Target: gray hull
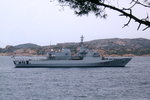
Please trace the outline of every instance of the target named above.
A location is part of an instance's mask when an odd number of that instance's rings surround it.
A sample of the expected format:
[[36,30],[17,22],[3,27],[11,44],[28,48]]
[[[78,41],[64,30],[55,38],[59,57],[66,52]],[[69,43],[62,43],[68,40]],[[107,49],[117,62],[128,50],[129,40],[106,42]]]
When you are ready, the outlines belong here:
[[31,61],[27,63],[26,62],[26,61],[20,63],[19,61],[19,63],[15,62],[16,69],[17,68],[69,68],[78,67],[80,68],[89,67],[93,68],[91,67],[123,67],[132,59],[130,58],[121,58],[117,59],[107,59],[103,60],[97,59],[93,59],[77,60],[45,60]]

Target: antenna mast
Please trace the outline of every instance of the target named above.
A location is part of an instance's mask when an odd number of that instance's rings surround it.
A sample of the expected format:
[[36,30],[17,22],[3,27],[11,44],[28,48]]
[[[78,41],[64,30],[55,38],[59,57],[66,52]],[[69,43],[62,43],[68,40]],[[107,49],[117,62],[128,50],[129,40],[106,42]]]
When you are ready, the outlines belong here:
[[83,46],[83,40],[84,38],[82,34],[81,39],[80,47],[81,46]]

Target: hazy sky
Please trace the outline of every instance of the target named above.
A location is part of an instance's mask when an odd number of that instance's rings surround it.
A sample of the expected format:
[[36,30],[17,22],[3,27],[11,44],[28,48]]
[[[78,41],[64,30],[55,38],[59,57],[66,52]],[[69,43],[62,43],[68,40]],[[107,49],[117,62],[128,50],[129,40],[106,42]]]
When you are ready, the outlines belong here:
[[[141,28],[138,32],[137,30],[138,24],[133,21],[130,23],[128,27],[122,28],[124,24],[129,20],[124,17],[119,17],[117,12],[111,10],[107,10],[108,16],[107,20],[103,19],[97,18],[92,14],[88,16],[77,17],[71,9],[67,7],[63,9],[59,6],[57,2],[49,2],[49,0],[0,0],[0,47],[4,47],[7,45],[16,45],[24,43],[34,43],[40,45],[47,45],[65,42],[79,42],[81,37],[79,36],[84,35],[86,41],[97,39],[114,38],[137,38],[141,37],[150,39],[150,29],[147,29],[147,30],[143,32]],[[144,9],[137,7],[134,13],[141,18],[146,16],[147,13],[150,14],[150,10],[144,8]],[[125,3],[125,0],[122,0],[122,3]]]

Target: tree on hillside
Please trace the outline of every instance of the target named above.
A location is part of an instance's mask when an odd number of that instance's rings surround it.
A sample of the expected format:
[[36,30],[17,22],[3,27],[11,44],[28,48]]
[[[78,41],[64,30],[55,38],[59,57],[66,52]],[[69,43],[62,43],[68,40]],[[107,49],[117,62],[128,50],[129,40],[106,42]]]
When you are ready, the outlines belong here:
[[[58,0],[58,1],[61,5],[62,7],[67,6],[68,6],[72,9],[74,9],[75,13],[76,14],[80,16],[85,15],[87,15],[92,12],[93,13],[98,17],[98,16],[102,18],[106,18],[107,17],[106,10],[107,8],[118,12],[120,13],[120,16],[124,16],[129,19],[128,20],[126,24],[125,23],[123,27],[128,26],[131,21],[132,20],[133,20],[139,24],[137,28],[138,31],[139,29],[142,24],[145,25],[145,29],[144,27],[143,31],[147,29],[148,28],[150,28],[150,23],[148,13],[147,11],[147,15],[146,17],[141,19],[142,18],[139,18],[133,14],[133,8],[134,10],[135,6],[139,6],[144,7],[149,9],[150,7],[150,1],[148,0],[142,0],[144,1],[138,0],[128,0],[130,1],[129,6],[130,7],[123,6],[125,7],[119,7],[120,5],[118,3],[120,0],[114,0],[113,1],[109,0]],[[114,1],[116,2],[117,2],[117,4],[113,4]],[[123,0],[125,1],[127,0]]]

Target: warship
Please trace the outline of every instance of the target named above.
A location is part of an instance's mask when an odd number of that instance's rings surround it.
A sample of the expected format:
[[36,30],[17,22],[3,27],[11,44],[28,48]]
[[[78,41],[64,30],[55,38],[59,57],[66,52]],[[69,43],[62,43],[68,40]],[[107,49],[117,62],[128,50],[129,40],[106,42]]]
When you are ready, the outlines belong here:
[[84,47],[83,40],[83,38],[85,37],[81,36],[81,41],[78,50],[76,54],[72,55],[71,50],[66,48],[62,48],[59,52],[53,51],[47,53],[47,57],[43,59],[42,58],[37,60],[33,59],[26,58],[22,59],[17,59],[16,57],[12,57],[14,58],[13,61],[16,68],[45,68],[43,67],[50,68],[68,68],[77,67],[81,68],[88,67],[92,68],[93,67],[125,67],[125,65],[133,58],[129,57],[104,57],[97,52],[93,50],[89,50],[89,49]]

